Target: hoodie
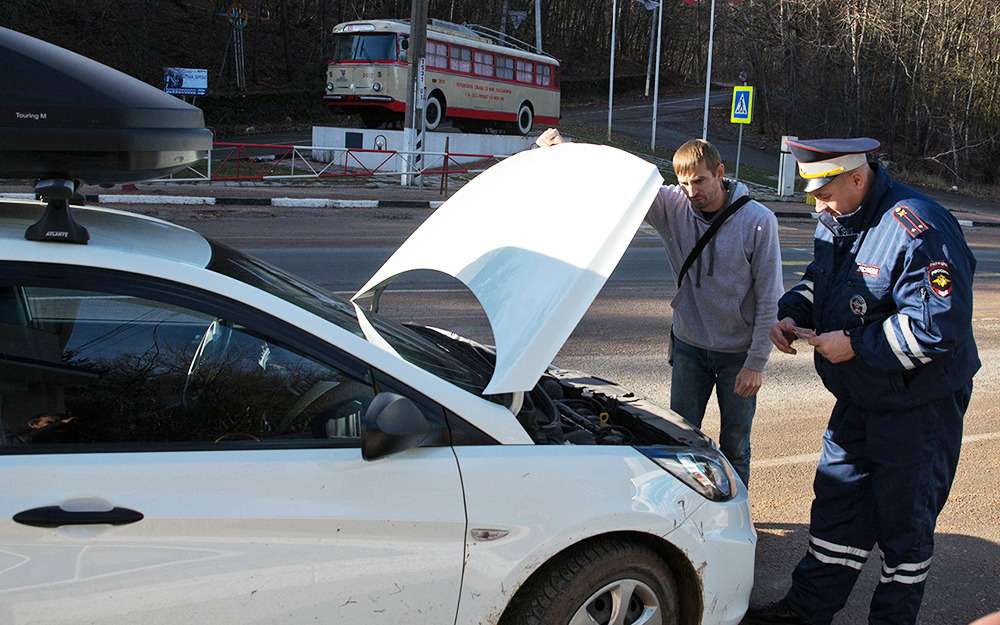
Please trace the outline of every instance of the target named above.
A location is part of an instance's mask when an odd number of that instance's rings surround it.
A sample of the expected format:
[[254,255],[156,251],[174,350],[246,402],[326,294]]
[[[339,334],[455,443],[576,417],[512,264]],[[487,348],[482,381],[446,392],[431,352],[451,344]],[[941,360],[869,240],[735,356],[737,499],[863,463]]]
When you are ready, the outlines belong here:
[[[748,353],[743,367],[757,371],[763,371],[771,351],[769,332],[776,318],[778,300],[784,292],[777,222],[774,213],[758,202],[750,201],[727,220],[691,267],[672,303],[674,336],[686,343],[707,350],[732,353]],[[700,237],[711,224],[692,207],[680,186],[671,185],[662,187],[647,213],[646,221],[656,229],[664,241],[669,263],[675,275]],[[726,206],[749,192],[744,184],[726,180],[728,193]]]

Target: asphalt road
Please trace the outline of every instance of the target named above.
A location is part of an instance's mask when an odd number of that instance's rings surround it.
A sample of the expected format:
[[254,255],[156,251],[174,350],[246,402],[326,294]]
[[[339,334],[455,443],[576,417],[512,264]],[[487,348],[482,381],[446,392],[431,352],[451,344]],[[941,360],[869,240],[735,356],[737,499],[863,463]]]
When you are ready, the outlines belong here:
[[[975,330],[983,363],[966,421],[962,459],[948,505],[939,519],[935,557],[920,620],[923,625],[964,624],[1000,607],[1000,593],[996,588],[1000,564],[1000,307],[1000,229],[966,231],[979,261],[974,306]],[[754,601],[779,599],[790,582],[790,572],[805,550],[812,479],[821,439],[833,401],[813,372],[810,348],[806,346],[794,357],[775,352],[766,374],[754,426],[751,495],[759,540]],[[251,208],[220,211],[149,207],[162,216],[185,223],[227,243],[260,256],[349,297],[430,212],[415,210],[328,210]],[[664,405],[668,404],[670,373],[665,354],[673,286],[656,233],[642,229],[600,295],[556,359],[561,366],[585,370],[622,383]],[[446,327],[471,337],[490,340],[487,322],[468,293],[458,283],[426,274],[406,280],[384,298],[386,310],[399,317]],[[786,286],[794,282],[811,256],[811,222],[782,222],[781,231]],[[877,581],[878,558],[872,558],[836,624],[865,623],[870,594]],[[711,402],[705,424],[708,434],[718,434],[718,409]]]

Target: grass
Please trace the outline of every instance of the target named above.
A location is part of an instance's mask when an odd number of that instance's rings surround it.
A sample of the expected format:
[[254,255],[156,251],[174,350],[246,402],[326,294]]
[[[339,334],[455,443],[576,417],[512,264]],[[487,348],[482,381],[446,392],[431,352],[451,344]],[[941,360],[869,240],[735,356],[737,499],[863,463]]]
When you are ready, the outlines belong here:
[[[912,184],[938,190],[953,191],[954,182],[946,179],[939,174],[928,172],[923,170],[902,166],[892,170],[893,177],[908,184]],[[1000,186],[963,181],[959,184],[957,192],[961,194],[982,199],[1000,201]]]
[[[606,129],[584,124],[563,121],[560,125],[560,132],[578,141],[606,145],[617,148],[635,155],[656,165],[660,170],[666,183],[671,184],[676,183],[677,179],[673,171],[671,162],[674,149],[658,148],[651,153],[648,145],[640,142],[631,137],[617,133],[612,133],[611,140],[607,139]],[[774,187],[773,172],[760,169],[741,163],[740,172],[740,179],[765,186]]]

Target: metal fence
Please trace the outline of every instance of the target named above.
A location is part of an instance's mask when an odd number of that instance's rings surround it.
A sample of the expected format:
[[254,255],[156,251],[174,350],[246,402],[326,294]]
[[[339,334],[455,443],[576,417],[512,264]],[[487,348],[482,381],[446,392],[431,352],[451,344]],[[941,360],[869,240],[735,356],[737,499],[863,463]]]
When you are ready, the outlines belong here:
[[311,180],[346,178],[366,178],[400,176],[402,180],[409,176],[419,176],[424,179],[438,177],[442,187],[446,187],[450,176],[477,174],[509,155],[450,152],[447,141],[444,152],[424,151],[421,169],[410,168],[414,152],[371,149],[273,144],[258,144],[227,142],[215,142],[205,159],[157,182],[270,181]]

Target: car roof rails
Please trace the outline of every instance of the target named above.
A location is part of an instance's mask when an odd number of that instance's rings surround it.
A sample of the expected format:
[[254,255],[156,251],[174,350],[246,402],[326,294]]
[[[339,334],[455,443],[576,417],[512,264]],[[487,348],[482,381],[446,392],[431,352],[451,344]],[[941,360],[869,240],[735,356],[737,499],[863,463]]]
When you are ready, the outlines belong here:
[[212,133],[204,127],[203,111],[148,84],[84,56],[12,30],[0,27],[0,112],[0,178],[37,179],[36,194],[48,204],[43,218],[24,233],[31,240],[87,243],[87,231],[73,221],[69,204],[80,198],[74,194],[81,183],[108,185],[152,179],[170,174],[203,159],[212,145]]
[[89,233],[85,227],[76,223],[70,209],[70,201],[83,199],[75,191],[75,185],[72,180],[60,179],[39,180],[35,186],[36,196],[45,201],[47,206],[45,212],[40,220],[27,228],[24,235],[28,241],[49,241],[82,244],[89,242]]

